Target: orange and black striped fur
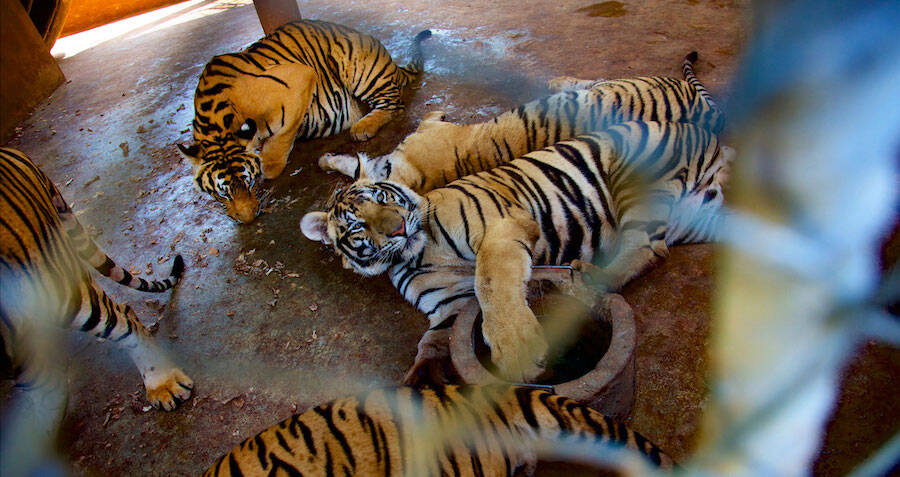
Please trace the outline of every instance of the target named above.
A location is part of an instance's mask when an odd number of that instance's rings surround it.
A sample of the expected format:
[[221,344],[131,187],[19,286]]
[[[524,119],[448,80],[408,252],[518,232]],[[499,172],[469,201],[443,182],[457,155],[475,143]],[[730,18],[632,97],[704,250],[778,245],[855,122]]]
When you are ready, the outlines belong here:
[[141,373],[149,401],[154,407],[171,410],[190,396],[193,383],[166,355],[156,344],[131,307],[114,302],[91,276],[86,264],[121,284],[146,292],[162,292],[174,286],[182,275],[184,264],[180,255],[176,257],[169,277],[161,281],[147,281],[132,275],[102,252],[79,223],[55,186],[29,158],[14,149],[0,148],[0,278],[2,282],[0,317],[4,351],[17,368],[17,384],[27,389],[46,385],[48,358],[55,350],[40,348],[31,340],[45,330],[60,327],[77,329],[117,343],[128,352]]
[[407,376],[407,385],[419,382],[419,374],[433,367],[434,350],[445,348],[449,324],[471,298],[476,297],[484,314],[483,334],[491,349],[492,360],[511,381],[526,381],[540,373],[547,348],[540,325],[526,303],[525,290],[533,265],[561,265],[579,260],[601,264],[602,273],[593,273],[603,288],[615,290],[665,257],[671,244],[707,241],[715,237],[719,224],[722,189],[732,151],[720,145],[714,133],[689,123],[625,122],[527,154],[502,166],[464,177],[420,196],[401,183],[363,179],[336,193],[325,212],[310,212],[301,219],[301,230],[308,238],[332,245],[346,267],[367,276],[387,272],[396,289],[430,319],[431,328],[420,341],[418,358]]
[[400,96],[402,88],[421,72],[424,63],[419,43],[432,35],[427,29],[413,39],[411,64],[403,67],[396,65],[382,44],[374,37],[337,24],[314,20],[301,20],[285,24],[241,52],[215,56],[205,67],[200,77],[194,98],[193,144],[187,147],[179,145],[179,149],[194,165],[195,180],[199,188],[223,204],[229,216],[241,222],[252,222],[259,210],[259,188],[262,180],[277,177],[285,166],[295,138],[315,138],[333,135],[348,129],[354,140],[368,140],[385,124],[405,110]]
[[525,154],[573,137],[605,128],[609,124],[636,120],[692,123],[718,134],[724,126],[724,117],[709,94],[693,73],[692,63],[698,58],[695,51],[685,57],[682,67],[684,80],[657,76],[610,80],[580,80],[569,77],[559,77],[550,81],[550,88],[557,93],[520,106],[484,123],[459,125],[444,121],[444,114],[439,111],[427,114],[416,131],[407,137],[393,152],[381,157],[370,158],[364,154],[352,155],[325,155],[318,160],[323,169],[337,171],[355,178],[367,178],[374,181],[386,180],[403,184],[418,193],[423,193],[464,176],[497,167]]
[[497,476],[528,475],[534,472],[540,442],[558,442],[568,438],[601,452],[600,445],[626,447],[647,457],[654,464],[668,469],[673,466],[672,460],[648,439],[592,409],[567,398],[536,387],[499,385],[495,386],[446,387],[417,389],[407,388],[377,390],[361,396],[336,400],[291,417],[244,441],[217,461],[204,475],[224,477],[278,475],[329,476],[334,475],[375,476]]

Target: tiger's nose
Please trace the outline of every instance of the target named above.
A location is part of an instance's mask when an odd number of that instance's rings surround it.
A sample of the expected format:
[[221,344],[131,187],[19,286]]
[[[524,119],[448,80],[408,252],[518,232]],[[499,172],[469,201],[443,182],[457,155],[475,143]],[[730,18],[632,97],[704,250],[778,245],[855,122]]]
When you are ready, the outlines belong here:
[[254,194],[239,194],[232,202],[230,207],[228,207],[228,215],[239,222],[245,224],[254,221],[257,215],[259,207],[259,203]]
[[406,236],[406,232],[405,221],[401,216],[399,219],[399,225],[392,231],[387,235],[391,237],[402,236]]
[[236,208],[234,215],[232,217],[242,223],[250,223],[255,220],[257,215],[255,206],[245,206],[243,207]]
[[405,235],[406,232],[405,221],[401,214],[394,210],[383,210],[379,215],[378,225],[377,227],[381,232],[390,237]]

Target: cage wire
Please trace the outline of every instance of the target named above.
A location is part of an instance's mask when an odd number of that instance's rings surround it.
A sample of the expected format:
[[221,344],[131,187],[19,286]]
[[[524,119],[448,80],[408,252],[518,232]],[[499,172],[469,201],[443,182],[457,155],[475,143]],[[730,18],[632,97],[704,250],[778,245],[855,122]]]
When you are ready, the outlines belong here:
[[[888,0],[871,2],[798,0],[791,2],[758,1],[755,5],[755,32],[725,109],[730,121],[726,142],[737,150],[727,202],[731,208],[722,224],[723,251],[719,270],[711,349],[713,382],[695,453],[677,472],[689,475],[807,475],[837,393],[839,372],[858,340],[870,337],[900,343],[900,324],[882,311],[885,303],[897,298],[900,273],[895,270],[880,285],[876,243],[896,220],[900,121],[900,3]],[[529,442],[521,451],[620,468],[624,475],[645,475],[654,472],[646,463],[623,450],[581,441]],[[478,419],[456,425],[418,429],[421,457],[430,458],[449,444],[466,443]],[[856,470],[854,476],[880,475],[900,458],[900,437],[895,436],[885,447]],[[289,381],[300,375],[257,363],[220,363],[225,382],[241,367]],[[535,279],[548,272],[559,283],[575,283],[573,269],[535,270]],[[12,424],[24,429],[23,443],[46,441],[46,434],[27,437],[32,430],[13,415]],[[548,336],[561,337],[571,334],[571,327],[548,332]],[[302,373],[304,381],[322,378],[314,373]],[[541,285],[538,298],[548,291]]]

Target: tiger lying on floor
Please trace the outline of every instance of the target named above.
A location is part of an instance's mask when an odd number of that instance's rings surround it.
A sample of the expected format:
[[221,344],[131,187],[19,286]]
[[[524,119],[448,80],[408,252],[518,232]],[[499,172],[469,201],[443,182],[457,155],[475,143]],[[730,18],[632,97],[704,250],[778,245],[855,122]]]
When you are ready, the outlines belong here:
[[[401,89],[421,72],[424,63],[419,43],[432,35],[429,30],[422,31],[414,38],[410,64],[404,67],[397,66],[383,45],[373,37],[341,25],[315,20],[301,20],[285,24],[241,52],[216,56],[206,66],[200,76],[194,99],[193,144],[187,147],[178,144],[180,152],[193,163],[195,180],[200,189],[209,194],[223,205],[228,215],[239,222],[251,222],[259,212],[258,190],[263,179],[277,178],[285,166],[296,138],[317,138],[336,134],[349,128],[352,139],[366,140],[374,136],[380,128],[402,112]],[[360,102],[372,109],[364,116]],[[257,156],[255,150],[261,143],[261,150]]]
[[532,265],[561,265],[577,259],[589,262],[599,251],[605,276],[601,277],[606,288],[615,290],[667,255],[667,245],[708,240],[717,226],[725,168],[733,151],[720,149],[717,137],[705,129],[686,123],[626,122],[528,154],[501,167],[465,177],[420,196],[401,183],[363,179],[336,193],[327,211],[306,213],[299,226],[306,237],[332,245],[347,267],[367,276],[388,272],[394,287],[430,319],[431,328],[420,341],[416,361],[406,378],[408,384],[441,378],[437,359],[445,355],[450,324],[468,299],[476,296],[484,315],[483,333],[491,348],[492,360],[512,382],[527,380],[539,374],[547,348],[539,323],[525,301],[525,287]]
[[642,454],[658,467],[673,468],[672,459],[646,438],[590,408],[541,388],[522,386],[499,386],[408,388],[377,390],[362,396],[336,400],[291,417],[247,439],[217,461],[204,475],[210,477],[281,475],[325,476],[333,475],[400,476],[476,475],[491,476],[532,475],[536,467],[538,441],[550,442],[570,439],[592,447],[603,444],[627,448]]
[[37,349],[32,339],[49,327],[70,327],[119,343],[128,352],[141,374],[149,401],[154,407],[171,410],[190,397],[193,383],[156,344],[131,307],[114,302],[93,279],[84,264],[88,264],[104,275],[121,284],[146,292],[164,292],[177,284],[185,268],[181,255],[176,256],[170,276],[164,280],[150,282],[132,275],[102,252],[79,223],[55,186],[29,158],[14,149],[0,148],[0,275],[3,285],[0,294],[0,328],[4,351],[17,368],[17,385],[30,389],[48,384],[48,375],[59,368],[58,357],[50,356],[54,350]]
[[615,80],[579,80],[564,76],[550,81],[550,87],[558,93],[520,106],[484,123],[461,125],[445,122],[443,113],[439,111],[425,115],[418,129],[406,138],[392,153],[372,159],[362,153],[355,155],[325,155],[318,160],[323,169],[336,171],[355,178],[366,178],[376,181],[387,180],[400,183],[421,194],[466,175],[494,168],[527,153],[579,135],[605,128],[608,124],[634,120],[678,122],[690,122],[718,134],[723,127],[724,119],[711,97],[693,73],[692,63],[698,57],[693,51],[683,61],[684,81],[665,77],[643,77]]

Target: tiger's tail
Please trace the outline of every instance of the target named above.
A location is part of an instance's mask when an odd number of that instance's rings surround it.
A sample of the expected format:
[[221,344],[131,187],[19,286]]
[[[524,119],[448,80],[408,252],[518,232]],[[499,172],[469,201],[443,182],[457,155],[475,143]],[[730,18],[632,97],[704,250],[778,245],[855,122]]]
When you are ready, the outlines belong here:
[[682,66],[682,70],[684,79],[695,88],[700,96],[713,108],[719,110],[717,103],[713,100],[712,96],[696,76],[693,69],[693,63],[698,60],[698,55],[697,51],[692,51],[685,56]]
[[59,192],[51,182],[51,200],[58,213],[67,236],[79,257],[105,276],[121,284],[141,291],[155,293],[163,292],[175,286],[183,275],[184,269],[184,262],[181,255],[176,255],[169,275],[167,279],[149,281],[135,276],[124,268],[118,265],[107,255],[101,250],[79,222],[72,211]]
[[409,54],[411,59],[409,64],[400,68],[411,76],[415,76],[421,73],[424,69],[424,58],[421,47],[421,42],[431,37],[432,35],[432,31],[426,29],[418,33],[414,38]]

